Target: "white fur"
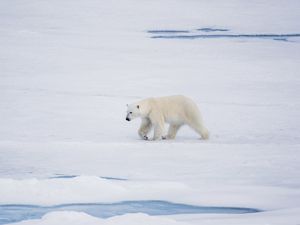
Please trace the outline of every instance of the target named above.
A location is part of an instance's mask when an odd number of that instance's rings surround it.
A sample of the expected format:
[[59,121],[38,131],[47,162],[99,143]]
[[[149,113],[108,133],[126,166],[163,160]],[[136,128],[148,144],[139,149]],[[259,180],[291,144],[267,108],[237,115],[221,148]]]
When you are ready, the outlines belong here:
[[[154,128],[154,135],[152,140],[167,139],[175,139],[177,132],[181,126],[186,124],[196,131],[203,139],[209,139],[209,134],[208,130],[204,127],[202,118],[199,110],[197,106],[191,99],[184,96],[177,95],[179,96],[171,96],[155,98],[148,98],[132,104],[128,106],[126,120],[130,121],[131,120],[138,117],[141,117],[142,121],[141,125],[138,131],[139,136],[143,139],[148,140],[147,134],[151,131],[152,127]],[[166,122],[170,124],[168,132],[165,137],[165,130],[164,126]]]

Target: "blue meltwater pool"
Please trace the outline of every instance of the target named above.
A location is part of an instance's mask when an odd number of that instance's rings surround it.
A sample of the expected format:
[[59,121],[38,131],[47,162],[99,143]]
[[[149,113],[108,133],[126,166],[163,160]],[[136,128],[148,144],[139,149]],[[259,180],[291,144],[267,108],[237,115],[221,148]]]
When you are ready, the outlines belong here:
[[150,215],[163,215],[186,214],[201,214],[205,213],[224,214],[239,214],[260,212],[260,210],[251,208],[227,207],[216,207],[198,206],[174,203],[165,201],[151,200],[145,201],[127,201],[115,203],[100,203],[70,204],[66,204],[51,206],[23,205],[13,204],[15,205],[0,205],[0,224],[5,224],[31,219],[36,219],[40,218],[47,213],[55,211],[73,211],[84,212],[95,217],[104,218],[131,213],[144,213]]

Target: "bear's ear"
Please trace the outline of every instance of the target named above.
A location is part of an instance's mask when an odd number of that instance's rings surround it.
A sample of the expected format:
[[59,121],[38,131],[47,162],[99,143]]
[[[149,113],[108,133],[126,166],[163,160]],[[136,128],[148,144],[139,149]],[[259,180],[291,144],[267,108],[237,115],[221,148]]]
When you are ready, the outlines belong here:
[[140,107],[138,104],[137,106],[138,110]]
[[130,105],[126,104],[127,107]]

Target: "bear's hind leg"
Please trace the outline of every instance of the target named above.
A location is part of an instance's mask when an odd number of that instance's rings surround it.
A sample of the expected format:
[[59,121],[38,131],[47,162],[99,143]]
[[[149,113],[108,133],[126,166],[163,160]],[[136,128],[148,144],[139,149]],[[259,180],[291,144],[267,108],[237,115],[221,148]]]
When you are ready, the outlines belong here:
[[167,139],[173,139],[175,138],[177,133],[181,126],[182,125],[170,124],[167,136]]
[[152,127],[152,123],[151,123],[150,119],[146,118],[143,118],[142,121],[141,125],[138,131],[139,136],[143,139],[146,140],[148,140],[148,136],[147,136],[150,131]]
[[193,122],[195,123],[190,122],[190,123],[187,124],[198,133],[202,138],[203,139],[205,140],[209,139],[209,130],[208,132],[207,128],[204,127],[201,122],[195,122],[197,123]]

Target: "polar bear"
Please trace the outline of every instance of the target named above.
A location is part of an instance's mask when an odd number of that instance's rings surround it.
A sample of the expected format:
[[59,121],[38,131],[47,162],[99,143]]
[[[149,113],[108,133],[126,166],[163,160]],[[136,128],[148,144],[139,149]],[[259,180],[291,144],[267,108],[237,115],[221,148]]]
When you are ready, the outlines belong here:
[[[186,124],[196,131],[203,139],[209,139],[209,133],[203,124],[203,121],[199,110],[197,106],[190,98],[179,95],[174,96],[170,96],[154,98],[148,98],[132,104],[127,105],[127,113],[126,120],[129,121],[138,117],[142,118],[142,122],[138,132],[139,136],[143,139],[148,140],[148,134],[154,126],[154,137],[150,140],[170,139],[174,139],[180,127]],[[165,135],[165,129],[164,127],[165,123],[169,123],[169,127],[167,135]]]

